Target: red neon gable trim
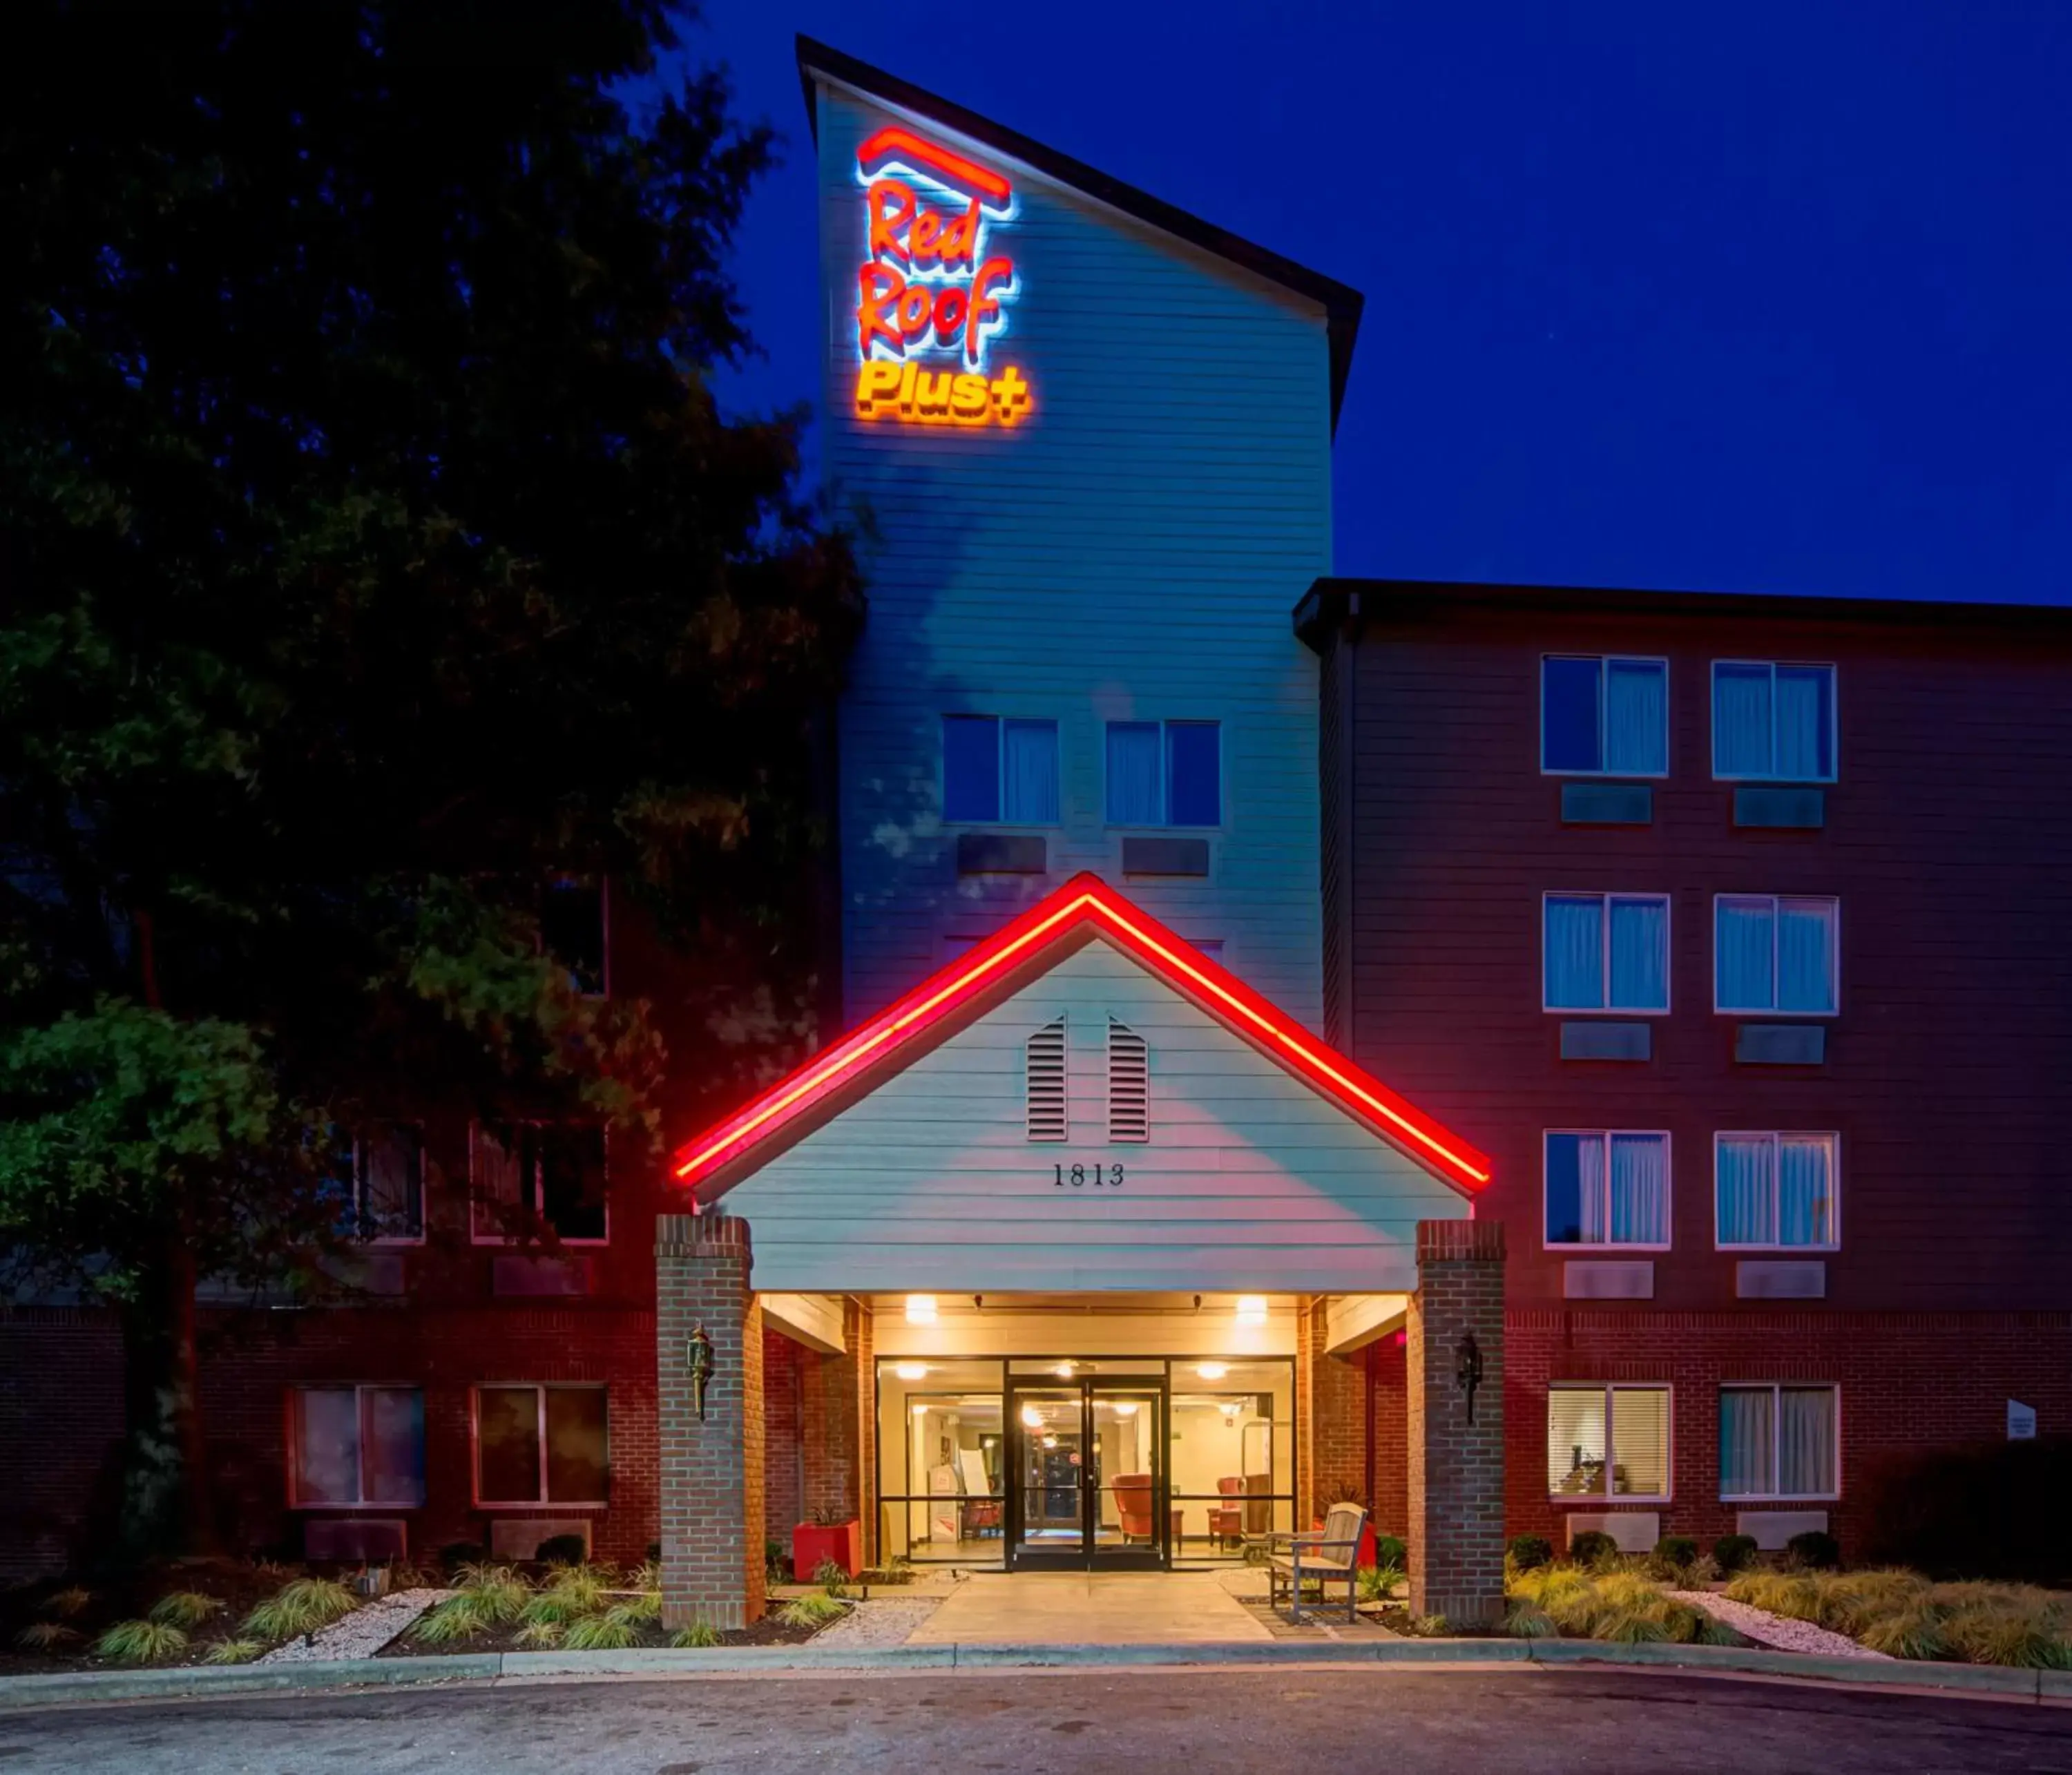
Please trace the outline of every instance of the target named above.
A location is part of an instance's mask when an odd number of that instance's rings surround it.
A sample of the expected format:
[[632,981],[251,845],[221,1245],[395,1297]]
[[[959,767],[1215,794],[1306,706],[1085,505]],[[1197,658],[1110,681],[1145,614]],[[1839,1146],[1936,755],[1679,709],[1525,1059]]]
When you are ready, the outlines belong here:
[[886,159],[895,158],[938,172],[957,188],[1004,205],[1013,195],[1009,179],[945,148],[930,142],[903,127],[894,125],[881,129],[865,139],[857,151],[859,166],[868,171]]
[[692,1185],[783,1127],[853,1078],[870,1062],[951,1015],[1034,953],[1083,923],[1092,922],[1194,1000],[1258,1041],[1272,1056],[1354,1114],[1470,1193],[1479,1190],[1490,1181],[1489,1159],[1306,1031],[1252,989],[1089,873],[1083,873],[754,1100],[742,1111],[677,1150],[674,1176]]

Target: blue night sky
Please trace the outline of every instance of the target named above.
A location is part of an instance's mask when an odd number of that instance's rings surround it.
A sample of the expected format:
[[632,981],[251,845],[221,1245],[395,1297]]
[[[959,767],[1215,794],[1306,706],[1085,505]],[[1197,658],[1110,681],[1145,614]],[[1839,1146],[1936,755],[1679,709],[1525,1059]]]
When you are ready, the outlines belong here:
[[786,165],[758,189],[738,244],[739,281],[766,358],[730,383],[730,401],[753,408],[817,399],[811,158],[792,33],[818,37],[1363,290],[1367,302],[1336,443],[1336,569],[1345,573],[1667,588],[2072,602],[2072,6],[2063,0],[1805,0],[1707,7],[1597,0],[1585,4],[1186,5],[1026,6],[952,13],[799,0],[724,0],[689,39],[688,54],[729,64],[743,113],[772,120],[786,139]]

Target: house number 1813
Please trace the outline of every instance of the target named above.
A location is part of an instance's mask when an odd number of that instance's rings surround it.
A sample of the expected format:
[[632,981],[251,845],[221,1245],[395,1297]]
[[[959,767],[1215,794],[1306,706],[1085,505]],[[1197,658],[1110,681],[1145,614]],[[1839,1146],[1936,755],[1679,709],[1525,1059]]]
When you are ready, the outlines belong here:
[[1108,1187],[1122,1187],[1125,1167],[1120,1163],[1108,1165],[1096,1163],[1090,1166],[1083,1164],[1066,1165],[1060,1163],[1054,1165],[1054,1186],[1060,1188]]

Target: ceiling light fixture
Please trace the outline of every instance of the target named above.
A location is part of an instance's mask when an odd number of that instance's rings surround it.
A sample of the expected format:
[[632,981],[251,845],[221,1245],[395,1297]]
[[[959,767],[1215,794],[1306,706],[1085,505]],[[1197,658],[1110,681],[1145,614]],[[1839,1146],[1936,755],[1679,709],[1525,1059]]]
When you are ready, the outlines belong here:
[[1235,1310],[1236,1323],[1242,1326],[1262,1326],[1266,1321],[1268,1308],[1266,1297],[1260,1295],[1241,1295],[1237,1297]]
[[1198,1378],[1211,1381],[1220,1380],[1225,1378],[1228,1372],[1227,1365],[1219,1362],[1207,1362],[1198,1365],[1195,1371]]
[[926,1364],[915,1362],[900,1362],[894,1366],[894,1374],[902,1382],[913,1383],[924,1379],[929,1371]]
[[905,1300],[905,1316],[907,1324],[919,1325],[936,1324],[939,1321],[937,1297],[931,1294],[909,1294]]

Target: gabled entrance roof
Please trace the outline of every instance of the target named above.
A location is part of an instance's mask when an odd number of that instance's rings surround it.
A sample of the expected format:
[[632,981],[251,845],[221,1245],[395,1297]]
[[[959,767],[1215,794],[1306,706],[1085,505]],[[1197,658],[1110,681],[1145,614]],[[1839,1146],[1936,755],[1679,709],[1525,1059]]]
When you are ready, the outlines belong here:
[[967,1025],[1009,994],[1092,940],[1105,939],[1270,1059],[1466,1196],[1480,1191],[1491,1177],[1488,1158],[1330,1047],[1231,973],[1092,873],[1081,873],[715,1127],[678,1148],[672,1168],[677,1181],[715,1194]]

